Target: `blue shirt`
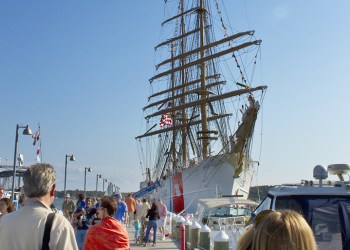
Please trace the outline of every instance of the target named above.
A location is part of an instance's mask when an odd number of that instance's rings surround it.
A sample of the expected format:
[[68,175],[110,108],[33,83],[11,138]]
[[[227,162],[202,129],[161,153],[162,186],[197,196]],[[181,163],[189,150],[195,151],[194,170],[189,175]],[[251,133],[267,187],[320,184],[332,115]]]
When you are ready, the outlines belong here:
[[86,207],[86,203],[83,199],[83,201],[79,200],[77,202],[77,211],[79,207],[80,208],[85,208]]
[[116,214],[115,213],[114,218],[121,222],[124,222],[125,220],[125,212],[129,211],[127,210],[127,206],[125,202],[121,201],[120,200],[117,204],[118,208]]

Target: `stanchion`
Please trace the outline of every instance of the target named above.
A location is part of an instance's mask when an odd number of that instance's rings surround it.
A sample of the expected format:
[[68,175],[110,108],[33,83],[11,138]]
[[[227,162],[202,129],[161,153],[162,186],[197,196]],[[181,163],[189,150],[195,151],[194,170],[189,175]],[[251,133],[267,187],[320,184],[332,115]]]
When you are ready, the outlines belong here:
[[172,230],[171,238],[174,238],[172,239],[176,238],[176,232],[175,228],[176,230],[176,225],[177,215],[174,213],[172,213],[172,223],[171,232]]
[[210,228],[206,225],[203,225],[200,230],[199,245],[200,249],[210,250],[210,236],[211,232]]
[[185,227],[182,223],[180,226],[180,248],[181,250],[185,250],[186,248],[186,244],[185,231]]
[[175,239],[178,240],[180,239],[180,227],[185,221],[185,220],[182,216],[178,216],[177,220],[176,221],[176,230],[175,228],[176,234]]
[[190,242],[190,227],[192,224],[192,222],[188,219],[187,218],[184,224],[185,226],[185,236],[186,242]]
[[197,247],[197,243],[199,238],[200,231],[201,225],[200,227],[199,223],[194,220],[193,219],[192,225],[190,227],[190,249],[192,250],[196,248]]
[[216,237],[215,236],[214,243],[214,250],[228,250],[229,248],[229,238],[227,234],[223,231],[220,231]]

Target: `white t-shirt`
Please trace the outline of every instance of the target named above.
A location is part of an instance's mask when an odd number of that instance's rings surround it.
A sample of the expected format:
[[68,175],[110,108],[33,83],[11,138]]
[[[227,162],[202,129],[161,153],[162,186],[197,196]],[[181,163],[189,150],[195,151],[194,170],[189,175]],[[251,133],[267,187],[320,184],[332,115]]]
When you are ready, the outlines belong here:
[[[27,198],[23,203],[23,207],[17,211],[5,215],[0,218],[0,234],[1,250],[14,250],[41,249],[45,225],[48,214],[53,212],[50,208],[36,198]],[[50,250],[64,250],[69,249],[74,250],[78,250],[73,228],[67,219],[60,214],[56,214],[54,218],[50,235],[50,239],[49,246]]]

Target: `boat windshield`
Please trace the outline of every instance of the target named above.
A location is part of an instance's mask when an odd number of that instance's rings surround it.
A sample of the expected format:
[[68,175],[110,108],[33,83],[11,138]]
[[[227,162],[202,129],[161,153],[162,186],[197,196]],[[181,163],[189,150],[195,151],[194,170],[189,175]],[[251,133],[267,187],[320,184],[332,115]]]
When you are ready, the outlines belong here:
[[350,230],[348,221],[350,217],[350,196],[318,195],[319,196],[312,195],[308,196],[304,195],[282,196],[278,196],[274,197],[269,195],[265,199],[260,205],[254,213],[254,217],[263,210],[270,209],[278,210],[285,209],[291,209],[297,211],[302,214],[309,224],[313,231],[319,248],[320,250],[325,249],[349,249],[348,243],[350,239]]
[[251,216],[252,211],[249,207],[241,206],[232,206],[230,207],[226,206],[228,207],[223,207],[207,208],[203,209],[202,216],[202,217],[206,218],[215,217],[225,217],[244,216]]
[[348,221],[350,213],[350,197],[348,196],[341,197],[327,196],[294,196],[290,197],[276,197],[275,209],[292,209],[302,213],[313,230],[319,249],[341,249],[343,245],[342,241],[342,237],[347,238],[346,233],[349,229],[345,221]]

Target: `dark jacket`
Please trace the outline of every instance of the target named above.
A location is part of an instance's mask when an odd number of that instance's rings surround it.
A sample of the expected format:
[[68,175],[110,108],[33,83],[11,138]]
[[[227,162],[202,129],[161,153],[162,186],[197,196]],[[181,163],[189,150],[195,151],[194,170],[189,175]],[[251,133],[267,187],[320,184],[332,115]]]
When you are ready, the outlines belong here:
[[149,218],[149,220],[156,220],[160,218],[159,216],[159,212],[158,209],[153,210],[152,208],[150,209],[149,209],[147,213],[146,218]]

